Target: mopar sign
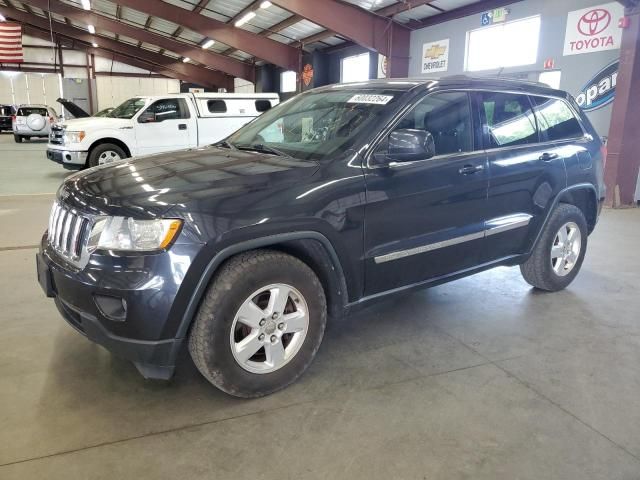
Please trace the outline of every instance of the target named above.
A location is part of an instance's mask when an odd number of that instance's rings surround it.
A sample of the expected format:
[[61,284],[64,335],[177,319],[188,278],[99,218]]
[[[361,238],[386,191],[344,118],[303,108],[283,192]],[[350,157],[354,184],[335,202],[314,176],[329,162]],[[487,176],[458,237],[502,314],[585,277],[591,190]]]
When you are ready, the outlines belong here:
[[612,102],[615,96],[615,91],[617,80],[619,64],[618,59],[605,67],[599,72],[583,87],[580,93],[576,98],[578,105],[586,112],[596,110]]

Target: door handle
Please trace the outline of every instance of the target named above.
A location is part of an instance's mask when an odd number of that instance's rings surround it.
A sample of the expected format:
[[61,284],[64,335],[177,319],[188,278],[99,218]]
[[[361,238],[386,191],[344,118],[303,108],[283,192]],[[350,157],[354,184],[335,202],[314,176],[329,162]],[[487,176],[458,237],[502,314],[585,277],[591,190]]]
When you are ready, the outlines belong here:
[[459,169],[459,173],[463,175],[470,175],[484,170],[484,166],[482,165],[465,165]]
[[560,156],[556,153],[552,153],[546,152],[539,157],[539,160],[547,162],[551,161],[558,158]]
[[187,128],[187,124],[178,124],[178,129],[181,130],[186,130]]

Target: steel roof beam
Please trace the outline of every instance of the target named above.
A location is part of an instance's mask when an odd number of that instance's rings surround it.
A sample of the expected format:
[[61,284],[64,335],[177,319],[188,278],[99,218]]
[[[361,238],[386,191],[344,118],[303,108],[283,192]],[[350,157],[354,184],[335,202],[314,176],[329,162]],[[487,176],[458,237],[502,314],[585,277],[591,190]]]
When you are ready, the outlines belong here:
[[56,0],[28,0],[28,4],[46,10],[50,8],[52,12],[81,23],[94,25],[97,30],[103,30],[127,36],[174,52],[225,73],[251,81],[255,80],[254,66],[217,54],[206,51],[199,47],[195,47],[174,39],[164,36],[88,11],[73,6]]
[[177,23],[204,36],[221,42],[234,48],[248,53],[256,57],[284,68],[296,70],[298,65],[299,50],[295,48],[236,27],[232,24],[228,24],[162,1],[134,0],[116,0],[119,4],[129,7],[149,15]]
[[[184,63],[178,59],[174,59],[105,37],[98,37],[78,28],[54,21],[52,25],[54,32],[72,39],[76,39],[85,43],[90,44],[99,40],[101,48],[105,48],[124,55],[137,58],[183,75],[190,81],[209,87],[224,87],[229,88],[233,81],[232,77],[223,74],[219,72]],[[48,19],[34,15],[9,7],[0,6],[0,10],[5,16],[17,21],[45,30],[49,30],[49,24]]]

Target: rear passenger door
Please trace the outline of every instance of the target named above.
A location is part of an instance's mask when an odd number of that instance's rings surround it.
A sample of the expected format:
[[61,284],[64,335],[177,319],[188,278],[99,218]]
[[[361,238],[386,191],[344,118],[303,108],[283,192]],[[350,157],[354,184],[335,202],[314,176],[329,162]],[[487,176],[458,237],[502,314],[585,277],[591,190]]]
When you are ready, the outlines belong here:
[[540,111],[534,111],[531,99],[526,94],[498,92],[477,92],[476,99],[483,122],[483,135],[490,171],[488,198],[488,208],[489,216],[486,223],[486,262],[526,252],[529,249],[554,197],[567,186],[564,158],[569,153],[541,134],[538,127]]

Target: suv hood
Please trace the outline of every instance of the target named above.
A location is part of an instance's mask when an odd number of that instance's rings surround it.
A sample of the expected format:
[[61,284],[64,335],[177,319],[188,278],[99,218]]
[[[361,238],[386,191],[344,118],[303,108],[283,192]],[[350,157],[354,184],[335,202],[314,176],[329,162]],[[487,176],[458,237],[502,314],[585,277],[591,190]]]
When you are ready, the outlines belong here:
[[86,118],[81,118],[66,120],[60,125],[64,128],[65,127],[70,131],[98,129],[104,128],[105,129],[117,129],[126,126],[131,126],[132,121],[128,119],[124,119],[104,117],[88,117]]
[[76,118],[85,118],[91,116],[76,104],[66,99],[62,98],[58,98],[56,101],[61,104]]
[[197,210],[203,213],[215,202],[233,197],[246,199],[252,194],[266,190],[279,191],[286,188],[304,189],[305,179],[311,177],[319,168],[319,163],[253,152],[214,147],[195,149],[135,158],[89,169],[70,176],[64,183],[58,193],[66,202],[85,212],[88,208],[92,213],[131,216],[141,218],[159,215],[174,207],[185,208],[187,203],[198,202]]

